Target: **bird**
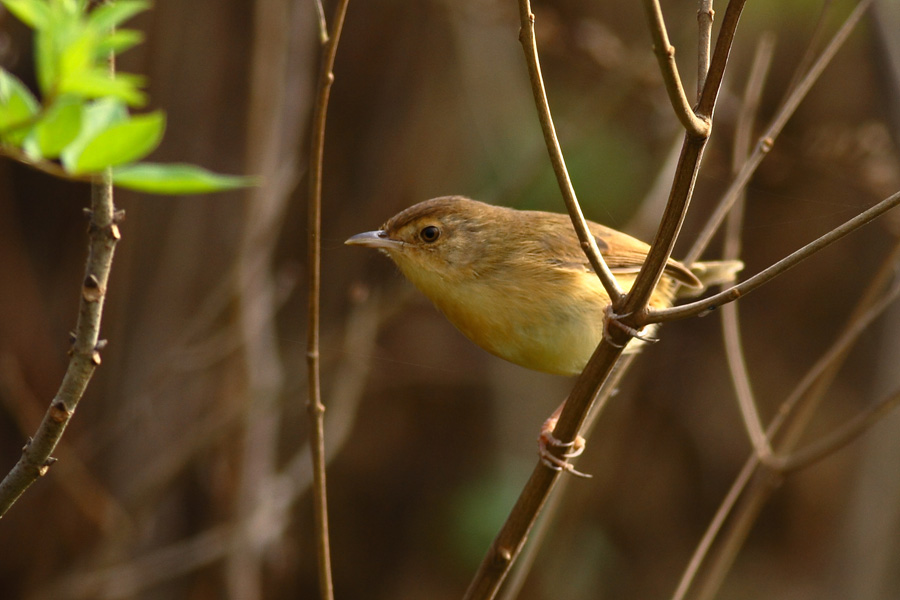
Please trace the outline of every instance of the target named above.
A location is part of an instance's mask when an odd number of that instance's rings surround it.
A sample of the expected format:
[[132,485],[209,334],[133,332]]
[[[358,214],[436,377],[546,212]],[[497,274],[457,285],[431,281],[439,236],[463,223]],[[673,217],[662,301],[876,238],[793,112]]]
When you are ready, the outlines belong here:
[[[585,256],[568,215],[492,205],[460,196],[444,196],[420,202],[391,217],[380,229],[353,235],[344,244],[376,248],[388,256],[402,272],[466,337],[490,353],[526,368],[569,377],[580,373],[603,337],[604,317],[611,303],[609,296]],[[731,282],[743,266],[740,261],[711,261],[695,263],[690,267],[670,258],[648,304],[653,310],[671,306],[678,296],[699,294],[709,285]],[[649,245],[623,232],[590,221],[586,222],[600,252],[623,292],[629,291],[649,251]],[[624,351],[636,353],[644,344],[634,339]]]
[[[357,234],[346,240],[344,244],[375,248],[387,255],[403,273],[465,336],[490,353],[526,368],[569,377],[580,373],[603,338],[612,302],[584,253],[568,215],[541,211],[521,210],[488,204],[461,196],[443,196],[418,203],[391,217],[380,229]],[[697,295],[709,286],[733,281],[744,265],[739,261],[703,261],[688,266],[670,258],[647,304],[654,309],[669,307],[681,295]],[[587,226],[620,289],[629,292],[651,246],[623,232],[589,221]],[[570,442],[561,442],[552,435],[565,402],[543,424],[539,438],[539,457],[548,468],[583,476],[568,460],[582,453],[585,443],[580,435]],[[638,352],[656,326],[634,332],[622,352]],[[558,456],[549,451],[550,446],[563,448]]]

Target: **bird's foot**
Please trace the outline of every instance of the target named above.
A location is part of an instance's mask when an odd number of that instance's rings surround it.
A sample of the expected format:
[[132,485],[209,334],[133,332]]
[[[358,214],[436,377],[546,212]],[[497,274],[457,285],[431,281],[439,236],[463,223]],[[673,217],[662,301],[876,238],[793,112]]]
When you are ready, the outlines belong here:
[[653,337],[642,333],[643,329],[636,329],[623,323],[621,319],[628,316],[631,313],[620,315],[614,312],[612,305],[608,305],[605,310],[604,318],[603,337],[608,343],[618,348],[623,348],[628,345],[615,342],[609,334],[609,327],[614,326],[632,337],[647,343],[655,343],[659,341],[659,338]]
[[[559,415],[555,414],[543,424],[539,438],[539,455],[542,463],[553,470],[567,472],[579,477],[588,478],[593,476],[576,470],[567,459],[577,457],[583,453],[585,446],[585,439],[578,435],[573,441],[563,442],[556,438],[553,434]],[[549,448],[562,448],[566,450],[559,456],[552,453]]]

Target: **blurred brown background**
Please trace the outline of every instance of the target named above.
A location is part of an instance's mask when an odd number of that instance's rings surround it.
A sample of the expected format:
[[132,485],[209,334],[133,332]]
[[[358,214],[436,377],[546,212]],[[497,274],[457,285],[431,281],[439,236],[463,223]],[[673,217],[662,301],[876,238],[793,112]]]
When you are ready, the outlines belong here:
[[[305,417],[305,219],[307,130],[317,58],[314,4],[284,0],[159,0],[131,24],[147,33],[147,43],[120,58],[120,69],[149,75],[152,104],[168,111],[170,130],[153,160],[194,162],[222,172],[261,174],[266,184],[254,191],[193,198],[159,198],[119,192],[116,203],[128,213],[113,268],[102,334],[110,344],[51,469],[0,522],[0,595],[4,598],[315,598],[314,564]],[[334,570],[339,599],[458,599],[535,463],[537,428],[569,390],[570,381],[505,364],[466,341],[405,283],[386,258],[341,244],[416,201],[453,192],[516,207],[562,210],[531,99],[513,0],[351,2],[339,53],[327,134],[323,220],[322,350]],[[594,479],[574,482],[521,598],[667,598],[749,448],[725,368],[718,317],[671,324],[637,362],[593,434],[578,465]],[[744,235],[746,275],[754,273],[900,188],[896,5],[884,0],[877,20],[865,19],[797,113],[750,185]],[[536,4],[537,32],[550,99],[576,188],[588,217],[649,239],[654,222],[636,218],[680,137],[658,73],[640,3],[564,1]],[[900,598],[900,451],[895,414],[846,450],[788,479],[762,514],[721,593],[726,598]],[[11,469],[61,381],[84,261],[87,187],[55,181],[3,159],[0,175],[0,471]],[[766,420],[828,344],[896,237],[896,216],[888,215],[740,302],[752,382]],[[814,32],[821,4],[768,1],[747,3],[680,252],[728,184],[734,120],[757,42],[769,30],[777,43],[758,122],[770,120]],[[812,426],[808,440],[827,432],[896,387],[900,313],[881,319],[853,354]],[[696,19],[694,3],[663,3],[687,87],[693,89]],[[31,82],[29,32],[0,11],[0,61]],[[840,0],[825,19],[827,33],[834,31],[853,4]]]

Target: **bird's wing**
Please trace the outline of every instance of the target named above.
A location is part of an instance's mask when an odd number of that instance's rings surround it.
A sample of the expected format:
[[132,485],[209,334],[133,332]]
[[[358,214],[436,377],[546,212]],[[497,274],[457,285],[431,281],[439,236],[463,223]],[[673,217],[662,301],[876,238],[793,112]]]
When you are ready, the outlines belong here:
[[[613,273],[637,273],[642,266],[649,250],[649,245],[633,237],[594,222],[588,221],[588,226],[607,265]],[[581,269],[590,271],[591,267],[584,254],[573,231],[571,235],[571,243],[557,243],[555,248],[564,250],[558,255],[558,266]],[[665,269],[668,275],[690,288],[703,288],[702,283],[687,267],[670,258]]]

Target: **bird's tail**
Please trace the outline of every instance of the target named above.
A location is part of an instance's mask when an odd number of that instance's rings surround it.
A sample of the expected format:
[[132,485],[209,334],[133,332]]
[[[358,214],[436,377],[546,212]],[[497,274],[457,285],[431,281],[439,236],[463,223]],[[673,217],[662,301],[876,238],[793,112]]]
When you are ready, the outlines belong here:
[[744,268],[744,263],[739,260],[722,260],[718,261],[703,261],[692,264],[688,269],[702,282],[702,288],[689,288],[685,286],[681,286],[678,291],[678,297],[693,297],[702,293],[711,286],[733,283],[737,278],[738,273]]

